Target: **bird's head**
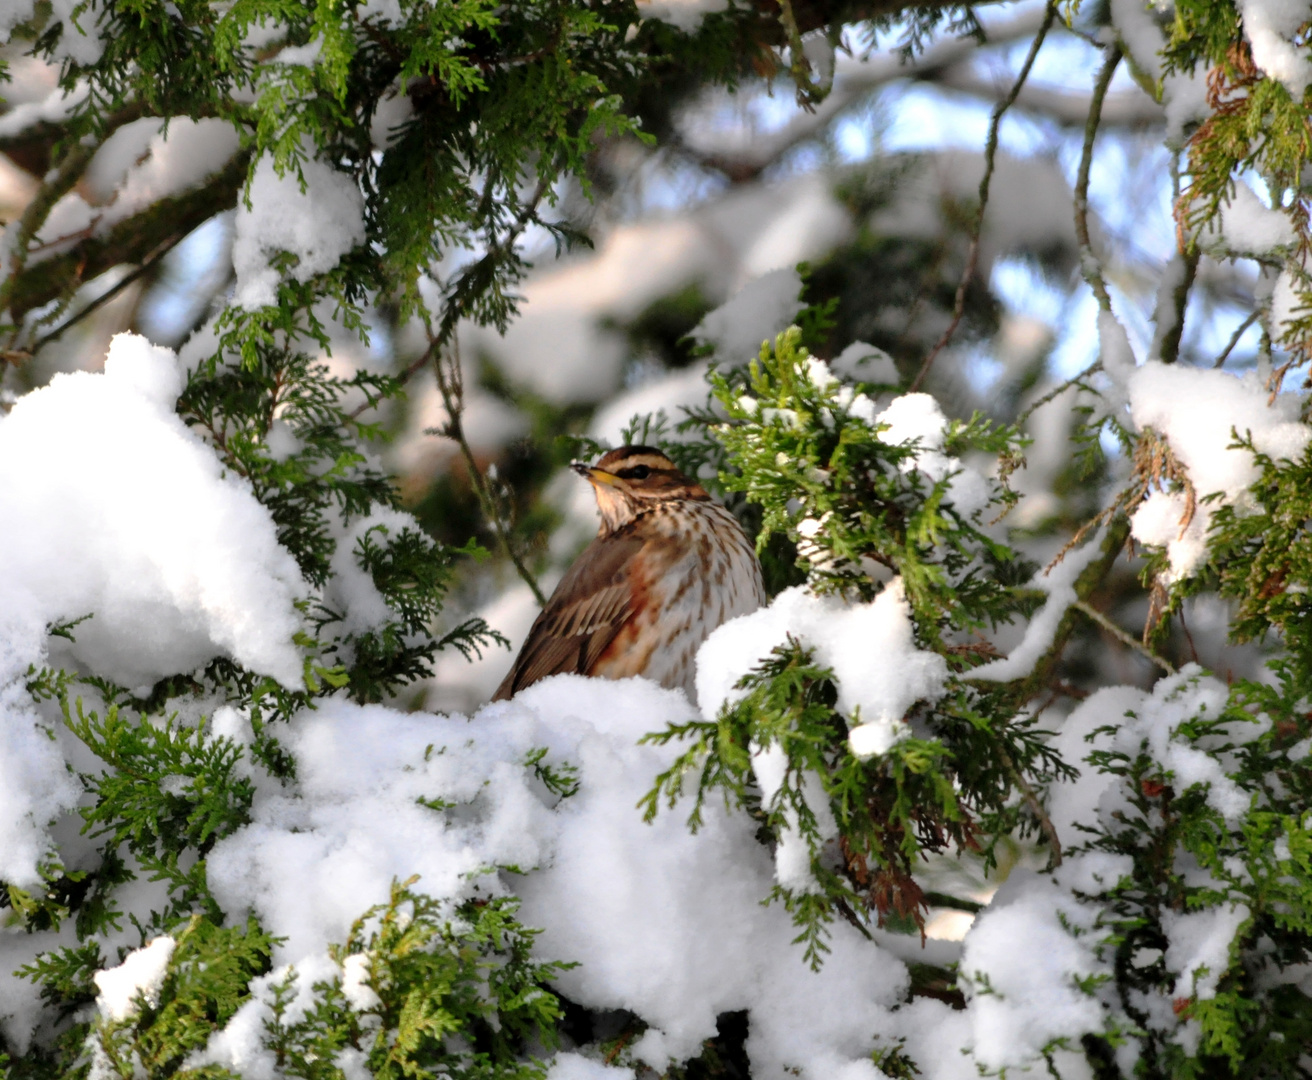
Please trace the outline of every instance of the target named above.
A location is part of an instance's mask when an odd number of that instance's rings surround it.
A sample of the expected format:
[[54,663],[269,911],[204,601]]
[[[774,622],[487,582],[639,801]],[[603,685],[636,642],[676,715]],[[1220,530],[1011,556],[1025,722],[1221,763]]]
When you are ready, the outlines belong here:
[[602,516],[602,534],[612,532],[659,504],[680,500],[706,501],[711,497],[702,487],[682,473],[667,456],[657,449],[645,446],[624,446],[608,452],[593,466],[577,461],[571,467],[592,484]]

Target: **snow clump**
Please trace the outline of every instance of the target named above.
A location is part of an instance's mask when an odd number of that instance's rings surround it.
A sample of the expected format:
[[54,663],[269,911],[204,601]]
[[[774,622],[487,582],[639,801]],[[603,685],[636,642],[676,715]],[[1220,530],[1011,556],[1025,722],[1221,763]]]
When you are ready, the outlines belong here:
[[130,953],[118,967],[99,971],[93,976],[98,992],[96,1003],[102,1017],[114,1021],[124,1020],[136,1013],[139,999],[143,999],[151,1006],[156,1005],[176,943],[175,939],[166,935],[155,938],[147,945]]
[[[255,796],[251,823],[218,843],[208,859],[210,887],[231,918],[249,910],[284,941],[274,949],[274,972],[257,981],[251,998],[190,1064],[218,1063],[245,1075],[258,1075],[270,1058],[262,1040],[273,988],[295,967],[298,979],[289,1022],[310,1006],[312,982],[339,980],[362,1000],[364,957],[349,957],[338,967],[327,952],[364,910],[387,899],[391,881],[421,874],[417,888],[452,905],[477,897],[518,894],[523,924],[544,928],[534,949],[539,958],[577,961],[555,984],[574,1001],[596,1009],[631,1009],[649,1026],[631,1054],[657,1070],[697,1053],[724,1012],[748,1010],[754,1076],[784,1076],[792,1069],[813,1080],[844,1074],[869,1080],[878,1075],[861,1065],[908,986],[905,965],[843,923],[834,927],[833,953],[818,974],[807,967],[786,910],[760,905],[771,887],[770,853],[756,841],[752,821],[713,804],[696,836],[676,813],[645,824],[635,804],[678,753],[677,747],[637,745],[641,735],[696,716],[686,697],[642,679],[609,682],[568,675],[541,681],[508,702],[489,704],[470,720],[328,701],[294,719],[283,741],[299,765],[293,786],[263,785]],[[523,763],[533,748],[547,748],[546,764],[579,768],[579,791],[561,801]],[[603,1080],[633,1075],[624,1069],[605,1072],[575,1055],[556,1059],[552,1075]],[[418,803],[420,797],[457,805],[448,815]]]
[[781,592],[769,606],[724,624],[710,635],[697,655],[697,693],[704,717],[713,721],[722,705],[739,699],[745,694],[733,686],[791,636],[814,650],[817,662],[833,670],[838,689],[837,709],[850,720],[849,740],[852,752],[861,758],[883,753],[910,731],[903,718],[915,701],[936,699],[945,691],[947,664],[939,654],[916,648],[910,614],[901,579],[895,579],[870,603],[850,603],[835,596],[817,596],[799,586]]
[[[1273,403],[1258,373],[1250,372],[1238,378],[1228,373],[1149,361],[1133,373],[1127,384],[1132,419],[1140,431],[1150,427],[1166,439],[1177,459],[1186,469],[1198,500],[1216,492],[1241,511],[1249,508],[1247,490],[1260,475],[1249,450],[1232,448],[1236,436],[1250,436],[1257,451],[1274,459],[1294,459],[1304,451],[1312,434],[1299,420],[1299,401],[1293,394],[1278,395]],[[1170,562],[1167,585],[1191,574],[1206,556],[1206,533],[1217,504],[1198,501],[1190,521],[1184,492],[1152,491],[1132,517],[1133,537],[1147,545],[1166,548]]]
[[236,281],[234,303],[250,311],[276,303],[279,272],[268,263],[271,257],[283,251],[293,254],[298,260],[291,274],[299,283],[332,269],[345,254],[364,240],[363,197],[354,179],[311,157],[300,164],[305,190],[294,170],[280,176],[267,155],[257,164],[250,186],[250,205],[238,204],[232,253]]
[[803,306],[799,298],[802,288],[801,278],[796,269],[782,268],[765,273],[744,285],[729,301],[707,314],[689,334],[700,345],[713,346],[720,361],[733,366],[742,365],[757,357],[763,341],[769,341],[772,347],[774,337],[789,326]]
[[[79,787],[66,770],[58,744],[49,738],[24,686],[28,669],[53,659],[133,687],[146,687],[165,676],[190,671],[218,655],[229,655],[250,669],[293,687],[301,686],[302,659],[292,639],[300,624],[294,603],[307,590],[292,556],[278,544],[273,520],[243,480],[224,471],[216,455],[173,412],[183,382],[174,354],[132,334],[115,337],[102,373],[57,374],[48,386],[23,396],[0,422],[0,616],[0,878],[21,887],[38,882],[47,823],[76,803]],[[72,642],[47,637],[47,626],[81,619]]]

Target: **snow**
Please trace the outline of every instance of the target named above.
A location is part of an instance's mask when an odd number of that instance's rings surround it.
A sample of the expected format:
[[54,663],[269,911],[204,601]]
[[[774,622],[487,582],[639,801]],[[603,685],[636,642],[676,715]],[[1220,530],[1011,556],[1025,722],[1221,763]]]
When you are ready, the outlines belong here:
[[718,362],[731,366],[743,365],[758,356],[762,343],[768,341],[772,348],[775,336],[789,326],[803,306],[799,298],[802,288],[801,277],[795,269],[775,269],[747,283],[727,302],[704,317],[689,334],[700,344],[713,347]]
[[293,558],[277,544],[274,522],[243,480],[225,471],[212,450],[173,413],[183,383],[174,353],[125,333],[113,339],[102,373],[58,374],[48,387],[22,397],[0,424],[0,517],[10,525],[0,535],[0,562],[8,623],[43,628],[47,622],[94,616],[78,627],[69,654],[95,672],[134,687],[194,668],[222,652],[292,688],[301,685],[301,657],[291,640],[300,623],[292,603],[306,591]]
[[1206,529],[1212,515],[1208,507],[1198,507],[1186,525],[1182,525],[1188,514],[1188,502],[1183,492],[1157,490],[1150,493],[1131,516],[1131,535],[1139,542],[1150,547],[1165,548],[1170,568],[1164,577],[1164,584],[1171,584],[1188,576],[1201,564],[1206,555]]
[[[173,413],[182,375],[173,353],[134,335],[119,335],[112,345],[102,373],[57,374],[48,387],[24,395],[0,424],[0,595],[0,876],[19,886],[37,882],[37,864],[48,847],[45,825],[77,801],[78,784],[64,769],[62,754],[43,729],[23,686],[28,666],[53,661],[97,673],[129,687],[147,686],[164,676],[190,671],[220,654],[293,687],[301,685],[302,659],[291,638],[301,625],[293,603],[307,591],[293,559],[277,542],[274,523],[242,479],[225,472],[213,451]],[[71,642],[46,637],[47,624],[84,618]]]
[[422,534],[422,529],[411,514],[376,506],[369,514],[354,520],[346,527],[337,522],[334,530],[335,551],[330,562],[332,577],[324,594],[324,604],[342,616],[341,622],[334,625],[343,635],[358,634],[379,628],[396,618],[376,587],[371,574],[360,565],[357,553],[364,541],[380,547],[405,530]]
[[361,1012],[371,1010],[382,1004],[381,997],[368,985],[370,958],[367,953],[357,953],[345,957],[342,962],[342,993],[353,1008]]
[[1154,83],[1162,77],[1162,67],[1159,52],[1165,43],[1165,39],[1159,26],[1143,0],[1111,0],[1110,7],[1111,20],[1135,66]]
[[143,999],[152,1006],[157,1004],[159,992],[166,976],[169,963],[177,942],[170,936],[159,936],[147,945],[130,953],[117,967],[99,971],[93,976],[98,992],[96,1004],[103,1018],[114,1021],[123,1021],[137,1012],[139,999]]
[[342,256],[364,240],[363,197],[354,179],[311,157],[300,165],[306,187],[303,192],[294,169],[281,177],[267,155],[256,164],[249,191],[250,206],[238,203],[232,257],[237,280],[233,302],[249,311],[277,303],[278,270],[269,265],[269,258],[282,251],[297,257],[290,275],[300,283],[334,268]]
[[878,434],[883,442],[893,445],[917,444],[918,451],[915,456],[904,460],[900,466],[903,472],[918,470],[935,484],[950,477],[948,484],[948,500],[963,518],[972,515],[987,506],[991,493],[988,483],[977,471],[963,466],[960,460],[943,452],[947,421],[937,401],[927,393],[913,393],[897,397],[875,419],[875,423],[887,427]]
[[[944,691],[947,669],[942,656],[915,647],[910,611],[900,579],[893,580],[871,603],[849,603],[835,596],[816,596],[800,586],[784,590],[765,608],[725,623],[710,635],[697,654],[697,693],[705,719],[714,720],[721,706],[744,696],[734,685],[790,636],[814,649],[816,662],[833,670],[838,689],[837,709],[850,720],[849,738],[852,752],[861,758],[883,753],[910,731],[903,717],[917,700],[934,700]],[[871,664],[871,655],[880,657],[880,664]]]
[[1166,145],[1179,147],[1185,139],[1185,130],[1188,125],[1205,120],[1212,113],[1208,100],[1207,71],[1200,65],[1193,73],[1177,73],[1164,75],[1162,96],[1166,115]]
[[1097,320],[1100,356],[1104,371],[1112,381],[1113,387],[1108,399],[1115,405],[1119,404],[1126,385],[1136,369],[1136,360],[1125,329],[1111,311],[1099,310]]
[[[799,813],[788,801],[782,804],[785,822],[780,830],[775,855],[775,875],[779,884],[795,892],[820,892],[811,868],[811,846],[799,830]],[[750,748],[753,773],[760,791],[763,808],[771,812],[780,806],[779,798],[789,766],[789,759],[780,746],[774,745],[763,747],[753,742]],[[802,790],[807,807],[816,818],[816,847],[821,846],[838,835],[838,827],[818,776],[809,771],[802,779]]]
[[1162,911],[1162,926],[1170,943],[1165,954],[1166,969],[1178,975],[1174,991],[1174,997],[1206,1000],[1215,996],[1219,981],[1229,968],[1231,947],[1241,928],[1252,917],[1249,908],[1242,904],[1231,904],[1185,913]]
[[706,15],[723,10],[728,6],[728,0],[639,0],[639,12],[643,18],[654,18],[671,24],[686,32],[695,32]]
[[[1098,734],[1094,746],[1134,757],[1143,751],[1158,765],[1163,776],[1180,794],[1193,785],[1203,785],[1207,803],[1232,829],[1239,825],[1249,808],[1250,798],[1227,773],[1239,765],[1178,734],[1182,724],[1197,718],[1216,719],[1229,699],[1226,684],[1206,674],[1195,664],[1188,664],[1176,674],[1159,680],[1151,693],[1128,687],[1104,687],[1087,699],[1067,718],[1056,746],[1072,764],[1088,753],[1088,739],[1101,727],[1115,730]],[[1087,770],[1075,781],[1053,785],[1050,793],[1052,820],[1065,844],[1078,843],[1082,837],[1073,829],[1076,821],[1092,824],[1096,816],[1111,828],[1115,823],[1109,815],[1119,807],[1116,778]],[[1231,737],[1240,743],[1262,731],[1260,720],[1250,725],[1232,725]]]
[[829,362],[830,370],[840,377],[856,381],[896,386],[899,380],[898,374],[893,358],[881,349],[863,342],[857,341],[850,344]]
[[162,199],[198,187],[229,161],[239,148],[239,139],[231,123],[211,117],[197,121],[181,117],[171,119],[166,129],[158,118],[141,119],[118,130],[97,152],[89,165],[87,194],[106,206],[92,205],[77,191],[68,193],[55,204],[36,238],[43,246],[33,253],[32,262],[61,252],[88,230],[99,235]]
[[[591,1007],[632,1009],[653,1027],[633,1046],[634,1056],[661,1072],[672,1059],[692,1053],[714,1032],[717,1013],[747,1008],[750,1014],[749,1054],[755,1075],[778,1076],[790,1065],[809,1077],[826,1077],[863,1056],[884,1010],[896,1001],[907,978],[902,963],[865,942],[846,923],[834,926],[833,952],[819,974],[806,968],[790,920],[780,906],[760,906],[770,887],[769,853],[753,838],[751,823],[712,800],[704,827],[693,837],[676,809],[645,825],[632,807],[678,749],[633,745],[639,734],[670,722],[686,722],[696,715],[683,697],[637,680],[609,685],[568,675],[537,684],[517,697],[513,706],[534,708],[540,716],[589,717],[571,755],[581,768],[581,792],[561,805],[555,857],[548,871],[527,876],[519,887],[526,922],[545,927],[540,952],[581,962],[557,981],[568,997]],[[482,713],[483,724],[496,706]]]
[[[1217,492],[1242,511],[1248,507],[1247,489],[1259,475],[1249,451],[1230,448],[1235,436],[1250,435],[1257,450],[1275,459],[1293,459],[1302,454],[1312,434],[1299,420],[1299,401],[1295,395],[1282,394],[1268,405],[1270,394],[1255,371],[1238,376],[1225,372],[1150,361],[1134,372],[1127,382],[1131,416],[1140,431],[1150,427],[1165,437],[1177,459],[1185,467],[1198,499]],[[1216,504],[1199,503],[1191,525],[1181,533],[1185,506],[1182,494],[1158,491],[1151,494],[1132,517],[1133,534],[1144,543],[1167,547],[1170,558],[1169,582],[1188,576],[1204,557],[1204,538]]]
[[[510,702],[490,704],[471,720],[330,701],[294,719],[284,741],[299,766],[293,786],[260,788],[249,825],[218,843],[207,861],[210,885],[227,912],[255,911],[269,932],[286,938],[274,951],[275,970],[193,1064],[219,1062],[245,1075],[260,1075],[268,1054],[261,1042],[270,986],[293,967],[299,976],[293,1016],[310,1002],[306,987],[315,980],[340,979],[357,1008],[371,999],[363,978],[368,959],[357,953],[338,968],[326,953],[365,909],[386,899],[391,881],[419,873],[418,889],[450,903],[512,891],[523,898],[522,922],[545,928],[535,949],[539,957],[580,961],[556,983],[573,1000],[599,1009],[632,1009],[650,1028],[631,1048],[634,1057],[656,1068],[697,1052],[723,1011],[749,1010],[753,1075],[772,1076],[792,1067],[814,1080],[857,1068],[906,987],[905,965],[841,923],[834,927],[834,952],[819,974],[807,968],[786,911],[761,905],[771,886],[770,854],[755,838],[753,822],[713,802],[703,828],[694,836],[676,809],[645,825],[635,805],[679,748],[636,745],[640,735],[696,716],[686,698],[640,678],[613,683],[562,675],[533,685]],[[581,790],[563,801],[550,794],[522,764],[532,747],[546,747],[550,764],[574,763],[580,770]],[[632,1075],[568,1054],[551,1066],[564,1078]],[[442,814],[416,803],[419,796],[459,804]]]
[[1271,295],[1271,321],[1273,337],[1279,340],[1283,335],[1287,324],[1307,312],[1308,300],[1299,276],[1290,269],[1283,269],[1275,280]]
[[1265,75],[1284,84],[1296,102],[1301,102],[1308,86],[1312,81],[1312,64],[1306,54],[1306,46],[1290,41],[1310,19],[1306,0],[1239,0],[1238,6],[1243,22],[1244,34],[1250,44],[1254,63]]
[[84,81],[79,81],[71,92],[67,92],[61,87],[52,88],[41,100],[25,102],[13,108],[0,117],[0,137],[12,137],[41,122],[58,123],[62,121],[85,100],[89,92],[89,85]]
[[[967,935],[960,967],[962,983],[968,990],[973,1055],[985,1069],[998,1070],[1021,1067],[1039,1060],[1052,1041],[1064,1038],[1076,1043],[1081,1035],[1103,1030],[1102,1008],[1097,998],[1081,989],[1075,980],[1111,974],[1110,962],[1096,957],[1091,913],[1052,880],[1020,869],[1013,873]],[[1084,932],[1077,938],[1071,929]]]
[[1278,249],[1290,247],[1296,243],[1296,234],[1288,216],[1279,210],[1266,206],[1251,187],[1242,181],[1236,181],[1232,199],[1222,207],[1217,228],[1213,226],[1204,236],[1204,244],[1218,254],[1235,254],[1255,256],[1266,256]]
[[562,1052],[556,1055],[546,1075],[546,1080],[634,1080],[635,1072],[630,1068],[622,1068],[596,1061],[578,1054]]
[[1049,597],[1026,625],[1023,638],[1007,657],[990,661],[972,670],[968,676],[974,680],[1004,682],[1025,677],[1030,674],[1038,660],[1052,645],[1061,621],[1067,610],[1077,599],[1074,586],[1078,577],[1101,551],[1100,536],[1096,536],[1080,548],[1069,552],[1056,566],[1038,571],[1030,585],[1047,593]]

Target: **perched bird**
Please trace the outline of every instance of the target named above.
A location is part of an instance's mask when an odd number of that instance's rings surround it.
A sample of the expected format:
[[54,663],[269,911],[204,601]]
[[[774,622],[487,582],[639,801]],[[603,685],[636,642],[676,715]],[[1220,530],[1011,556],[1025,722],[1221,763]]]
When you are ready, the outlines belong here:
[[663,453],[647,446],[625,446],[606,453],[594,467],[576,461],[572,467],[592,484],[602,518],[597,536],[574,562],[537,618],[520,653],[492,700],[500,700],[549,675],[566,672],[613,679],[643,675],[669,688],[681,688],[695,701],[695,656],[707,636],[725,620],[757,610],[766,599],[760,566],[752,545],[735,518],[694,481],[683,475]]

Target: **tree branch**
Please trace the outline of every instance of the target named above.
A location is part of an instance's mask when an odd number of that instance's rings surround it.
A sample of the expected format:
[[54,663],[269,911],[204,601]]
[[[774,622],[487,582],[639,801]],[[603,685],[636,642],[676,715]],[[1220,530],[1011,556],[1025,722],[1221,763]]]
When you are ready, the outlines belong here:
[[438,338],[434,336],[428,352],[432,352],[437,383],[448,417],[440,433],[458,443],[475,494],[503,549],[519,575],[530,588],[539,606],[544,608],[546,599],[535,577],[523,561],[513,543],[494,494],[488,487],[486,478],[479,468],[463,429],[463,377],[457,335],[451,333],[449,349],[437,344]]
[[1111,301],[1103,278],[1100,264],[1092,249],[1088,223],[1088,191],[1094,143],[1100,123],[1102,108],[1109,84],[1122,55],[1119,45],[1112,45],[1095,81],[1086,123],[1081,158],[1074,195],[1075,231],[1081,254],[1081,272],[1097,298],[1101,310],[1111,313]]
[[1176,674],[1176,669],[1168,661],[1154,653],[1141,642],[1122,629],[1082,598],[1072,605],[1075,610],[1079,611],[1119,642],[1143,656],[1168,674]]
[[936,357],[950,341],[963,317],[967,291],[976,273],[984,217],[987,207],[995,160],[1002,117],[1015,101],[1026,81],[1047,34],[1056,16],[1057,0],[1049,0],[1045,9],[1044,18],[1033,40],[1029,51],[1010,92],[993,108],[985,149],[985,166],[979,189],[979,204],[973,227],[967,262],[956,292],[952,318],[948,326],[927,355],[909,388],[909,392],[917,391],[928,373]]
[[105,235],[87,237],[67,251],[28,265],[8,281],[8,308],[16,321],[29,311],[58,298],[113,267],[126,263],[140,264],[165,245],[175,243],[215,214],[233,207],[247,175],[250,153],[238,153],[203,186],[159,200],[142,212],[113,226]]

